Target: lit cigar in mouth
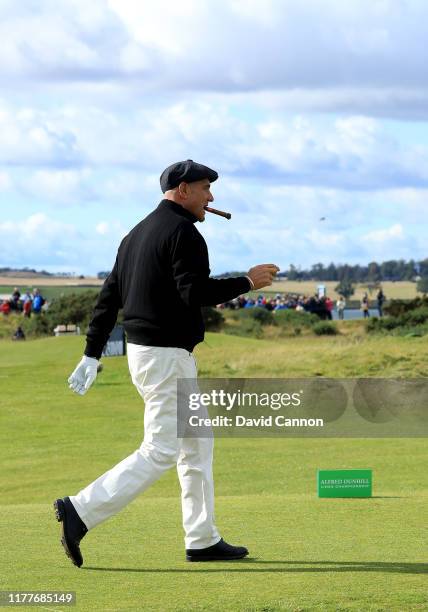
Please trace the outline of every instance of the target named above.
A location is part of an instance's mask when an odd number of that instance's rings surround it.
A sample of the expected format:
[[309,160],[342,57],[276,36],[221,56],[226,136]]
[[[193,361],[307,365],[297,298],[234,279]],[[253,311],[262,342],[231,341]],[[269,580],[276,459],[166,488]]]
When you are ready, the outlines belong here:
[[231,219],[231,213],[226,212],[213,208],[206,206],[203,208],[208,212],[221,216],[229,220]]

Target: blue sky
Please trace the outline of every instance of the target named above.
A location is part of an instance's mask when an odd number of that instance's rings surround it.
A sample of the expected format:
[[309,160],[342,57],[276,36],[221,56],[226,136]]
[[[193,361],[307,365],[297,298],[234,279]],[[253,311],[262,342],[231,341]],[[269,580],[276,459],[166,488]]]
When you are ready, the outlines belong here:
[[143,0],[27,0],[23,2],[0,0],[0,266],[32,267],[89,274],[111,268],[120,239],[162,199],[158,178],[163,169],[175,161],[191,158],[215,168],[221,177],[212,187],[217,206],[232,212],[232,222],[211,216],[198,227],[208,241],[212,272],[217,273],[272,261],[284,269],[291,263],[305,267],[317,262],[366,263],[371,260],[427,258],[428,174],[428,78],[425,35],[428,7],[422,0],[323,0],[215,0],[149,1]]

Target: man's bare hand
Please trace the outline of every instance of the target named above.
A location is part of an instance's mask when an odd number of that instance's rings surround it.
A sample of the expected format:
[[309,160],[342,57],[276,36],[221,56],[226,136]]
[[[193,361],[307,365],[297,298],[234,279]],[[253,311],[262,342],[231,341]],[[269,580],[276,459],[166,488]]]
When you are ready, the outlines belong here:
[[280,269],[279,267],[273,264],[262,264],[253,267],[249,270],[248,275],[254,285],[254,290],[257,290],[267,286],[272,285],[272,281],[275,276]]

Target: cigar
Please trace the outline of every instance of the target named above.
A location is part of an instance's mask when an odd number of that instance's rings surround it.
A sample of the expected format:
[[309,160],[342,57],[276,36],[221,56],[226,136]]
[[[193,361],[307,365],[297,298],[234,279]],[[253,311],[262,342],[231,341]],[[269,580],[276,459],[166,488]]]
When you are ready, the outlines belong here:
[[206,206],[203,208],[208,212],[221,216],[229,220],[231,219],[231,213],[226,212],[213,208]]

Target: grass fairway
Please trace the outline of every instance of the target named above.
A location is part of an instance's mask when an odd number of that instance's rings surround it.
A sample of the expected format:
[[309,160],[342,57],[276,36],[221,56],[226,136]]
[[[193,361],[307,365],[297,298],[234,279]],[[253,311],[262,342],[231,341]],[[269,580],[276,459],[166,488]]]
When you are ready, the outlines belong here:
[[[83,398],[70,393],[65,381],[82,353],[82,337],[44,339],[20,344],[3,341],[0,365],[1,528],[0,588],[12,590],[74,590],[77,595],[76,611],[167,610],[300,610],[427,610],[426,563],[427,444],[425,439],[293,439],[217,439],[215,452],[216,518],[225,540],[249,546],[251,558],[231,563],[187,564],[183,557],[179,488],[175,471],[171,471],[123,511],[88,534],[81,544],[86,564],[78,570],[66,558],[59,543],[59,527],[53,517],[52,502],[57,496],[72,494],[140,446],[143,429],[143,404],[130,381],[125,358],[104,359],[105,368],[90,393]],[[200,370],[204,376],[363,376],[425,376],[428,350],[425,338],[363,338],[351,336],[328,338],[294,338],[282,343],[208,334],[206,343],[196,351]],[[317,468],[372,468],[374,473],[374,498],[358,500],[321,500],[316,497],[315,476]],[[45,610],[67,610],[62,606],[46,605]]]

